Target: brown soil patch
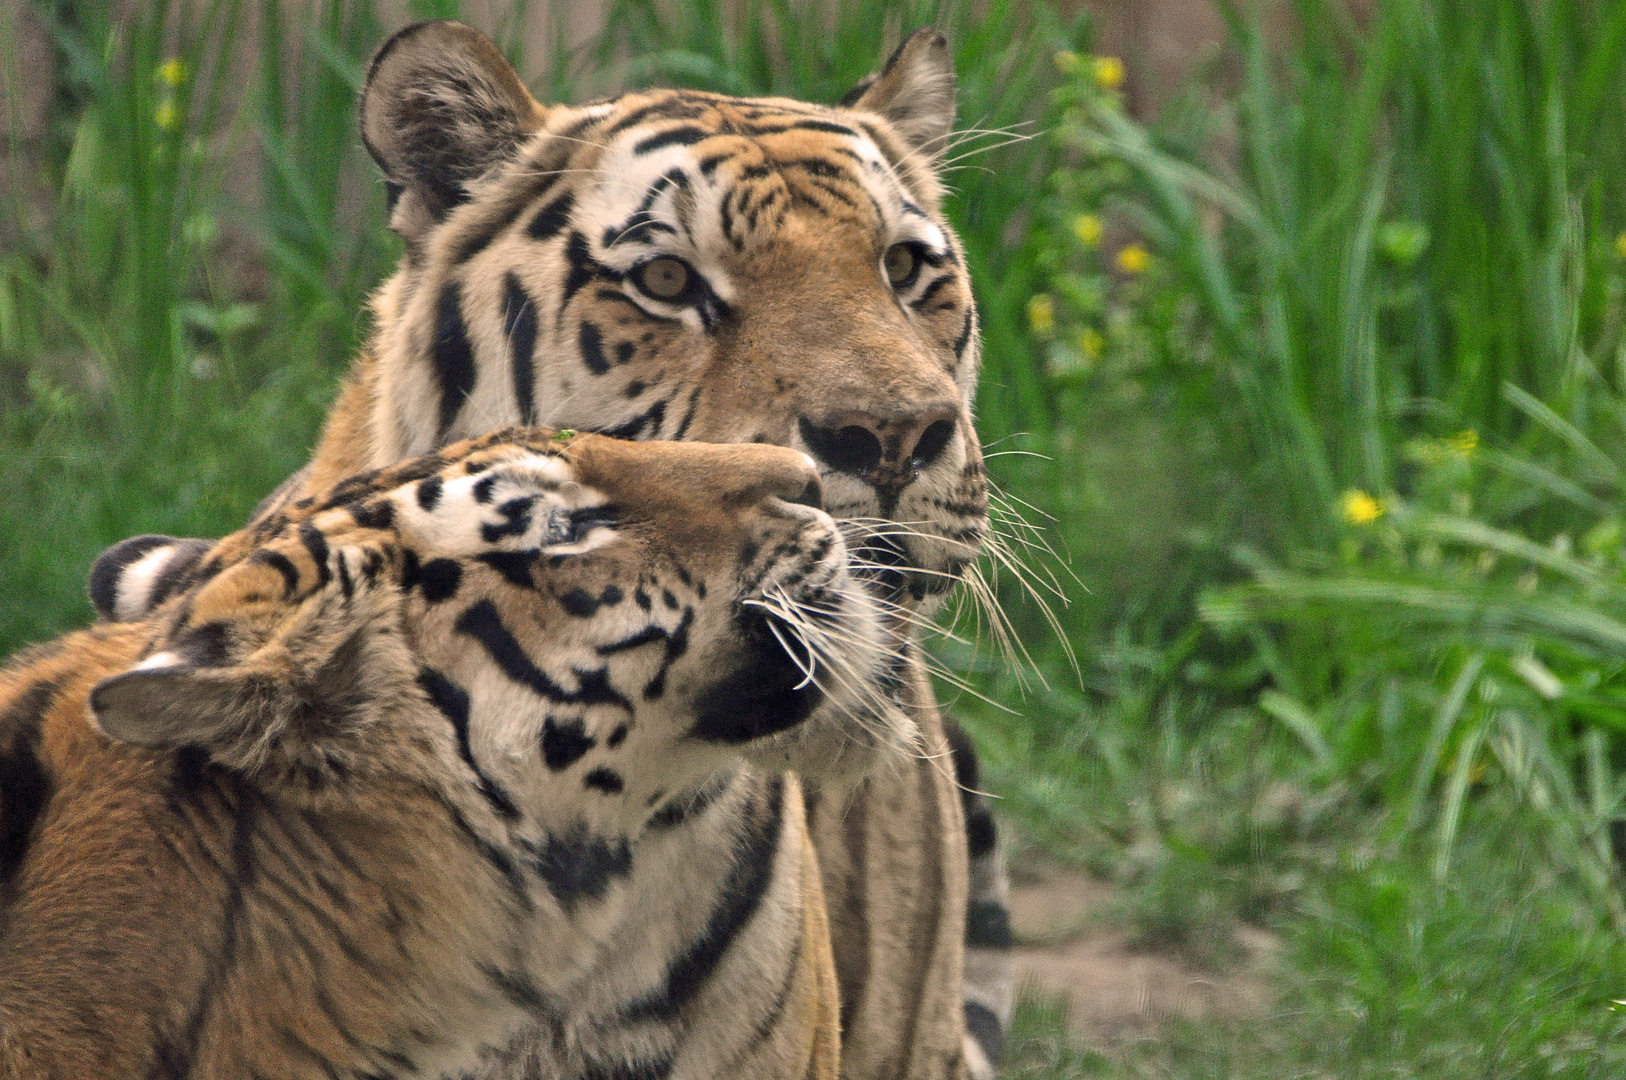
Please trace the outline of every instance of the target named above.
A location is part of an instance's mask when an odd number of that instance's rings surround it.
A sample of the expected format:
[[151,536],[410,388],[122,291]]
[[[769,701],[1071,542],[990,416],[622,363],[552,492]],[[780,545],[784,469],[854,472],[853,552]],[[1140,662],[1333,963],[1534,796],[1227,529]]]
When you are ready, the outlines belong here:
[[1278,945],[1270,934],[1241,925],[1235,931],[1245,959],[1232,970],[1219,972],[1203,969],[1176,954],[1132,948],[1123,929],[1110,923],[1115,887],[1076,873],[1052,871],[1034,881],[1013,885],[1010,900],[1013,930],[1018,944],[1013,956],[1017,988],[1067,997],[1073,1027],[1093,1041],[1108,1042],[1148,1035],[1164,1019],[1261,1015],[1272,1005],[1267,972]]

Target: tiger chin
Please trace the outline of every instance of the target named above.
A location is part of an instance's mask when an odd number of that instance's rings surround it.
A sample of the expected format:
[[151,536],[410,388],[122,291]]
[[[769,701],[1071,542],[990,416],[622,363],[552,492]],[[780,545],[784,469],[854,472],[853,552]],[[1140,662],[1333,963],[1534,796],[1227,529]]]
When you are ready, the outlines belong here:
[[818,865],[791,777],[750,767],[753,759],[844,771],[900,753],[916,736],[898,697],[895,642],[877,603],[853,579],[839,529],[817,506],[821,485],[805,456],[785,448],[624,442],[517,429],[463,443],[308,495],[212,547],[143,537],[104,555],[93,585],[103,600],[147,605],[146,622],[105,624],[34,651],[0,675],[0,1076],[465,1076],[522,1051],[545,1076],[837,1077],[839,1006]]

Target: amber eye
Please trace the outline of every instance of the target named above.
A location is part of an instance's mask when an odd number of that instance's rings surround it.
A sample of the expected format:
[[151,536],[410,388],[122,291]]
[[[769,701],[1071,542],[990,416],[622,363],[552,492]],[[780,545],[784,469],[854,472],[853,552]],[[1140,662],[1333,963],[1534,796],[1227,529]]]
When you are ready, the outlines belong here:
[[912,279],[919,265],[919,259],[913,245],[900,243],[890,246],[883,257],[883,268],[890,284],[896,287],[902,287]]
[[659,257],[645,264],[636,271],[636,282],[641,289],[651,296],[661,300],[676,301],[684,297],[689,290],[694,274],[684,262],[674,257]]

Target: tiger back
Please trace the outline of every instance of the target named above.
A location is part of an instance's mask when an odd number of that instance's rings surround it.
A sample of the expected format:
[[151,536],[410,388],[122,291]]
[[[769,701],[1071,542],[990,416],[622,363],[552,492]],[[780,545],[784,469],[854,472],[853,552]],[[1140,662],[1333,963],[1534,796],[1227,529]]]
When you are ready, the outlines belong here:
[[887,617],[857,579],[806,458],[784,448],[623,442],[518,429],[456,445],[303,497],[208,549],[147,539],[105,561],[98,587],[169,592],[144,623],[107,623],[28,653],[0,675],[0,1076],[461,1076],[522,1054],[548,1076],[835,1078],[839,1056],[837,993],[819,872],[796,780],[782,770],[863,770],[912,744]]

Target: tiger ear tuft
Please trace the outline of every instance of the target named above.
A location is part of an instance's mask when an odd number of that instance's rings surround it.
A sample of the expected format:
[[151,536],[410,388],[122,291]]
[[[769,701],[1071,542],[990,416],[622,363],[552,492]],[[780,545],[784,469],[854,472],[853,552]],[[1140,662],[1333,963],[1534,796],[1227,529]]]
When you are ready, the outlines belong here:
[[496,46],[480,32],[453,20],[417,23],[398,32],[382,46],[372,60],[361,96],[361,127],[364,144],[385,174],[391,197],[391,227],[410,242],[468,197],[467,185],[507,156],[542,124],[544,112]]
[[912,148],[935,162],[944,153],[954,123],[956,87],[952,56],[946,38],[933,28],[922,28],[912,33],[894,53],[879,73],[866,77],[842,98],[841,105],[881,115]]

